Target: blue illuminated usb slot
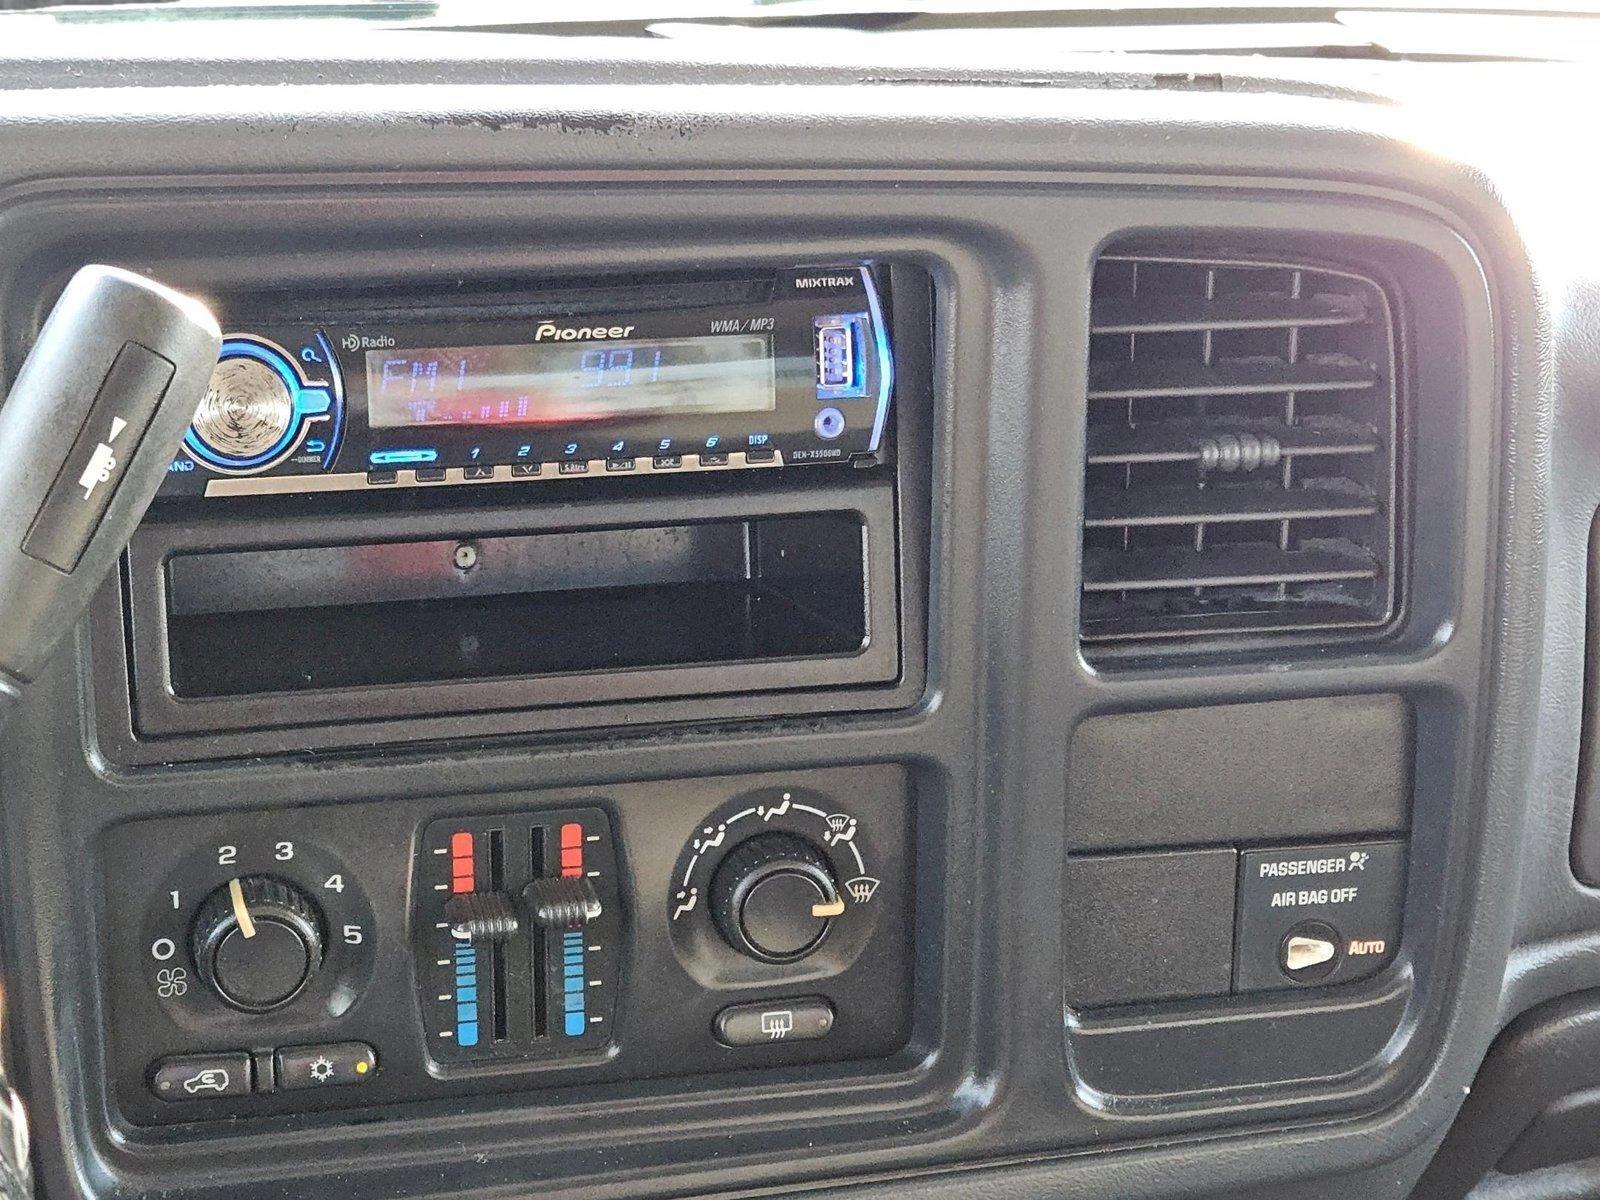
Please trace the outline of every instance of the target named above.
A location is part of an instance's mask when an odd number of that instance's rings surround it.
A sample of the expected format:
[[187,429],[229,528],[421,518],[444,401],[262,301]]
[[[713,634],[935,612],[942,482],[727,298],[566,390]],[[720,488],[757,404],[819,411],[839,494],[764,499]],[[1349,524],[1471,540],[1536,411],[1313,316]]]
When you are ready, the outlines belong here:
[[418,448],[416,449],[398,449],[374,451],[368,456],[372,466],[396,466],[431,463],[438,459],[438,450]]
[[818,400],[862,398],[868,394],[868,313],[826,315],[815,319],[815,359]]

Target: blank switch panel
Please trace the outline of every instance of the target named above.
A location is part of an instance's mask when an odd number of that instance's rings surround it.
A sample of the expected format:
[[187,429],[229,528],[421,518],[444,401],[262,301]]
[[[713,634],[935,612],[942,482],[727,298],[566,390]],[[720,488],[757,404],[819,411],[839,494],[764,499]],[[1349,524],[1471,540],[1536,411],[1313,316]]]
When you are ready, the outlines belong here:
[[1223,994],[1231,990],[1236,852],[1229,848],[1068,857],[1065,878],[1066,1002],[1076,1008]]
[[1276,843],[1403,831],[1408,826],[1412,764],[1412,711],[1404,699],[1392,693],[1214,706],[1098,716],[1081,723],[1072,739],[1069,762],[1068,807],[1069,851],[1092,851],[1226,843]]

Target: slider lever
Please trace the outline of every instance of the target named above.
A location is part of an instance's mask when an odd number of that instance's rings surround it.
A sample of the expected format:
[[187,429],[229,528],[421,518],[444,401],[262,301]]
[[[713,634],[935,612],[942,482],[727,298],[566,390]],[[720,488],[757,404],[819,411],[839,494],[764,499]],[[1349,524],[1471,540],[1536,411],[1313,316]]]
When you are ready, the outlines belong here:
[[477,945],[505,942],[517,934],[524,921],[548,929],[579,929],[601,915],[602,903],[592,882],[585,878],[552,877],[533,881],[523,890],[520,902],[501,892],[468,893],[454,896],[445,904],[445,916],[453,936]]
[[515,902],[508,895],[498,892],[460,894],[452,897],[445,905],[445,917],[455,938],[468,941],[475,945],[500,943],[508,940],[518,932],[521,924]]
[[602,914],[601,900],[592,882],[588,878],[551,877],[532,881],[524,890],[522,896],[524,908],[538,925],[552,929],[579,929]]

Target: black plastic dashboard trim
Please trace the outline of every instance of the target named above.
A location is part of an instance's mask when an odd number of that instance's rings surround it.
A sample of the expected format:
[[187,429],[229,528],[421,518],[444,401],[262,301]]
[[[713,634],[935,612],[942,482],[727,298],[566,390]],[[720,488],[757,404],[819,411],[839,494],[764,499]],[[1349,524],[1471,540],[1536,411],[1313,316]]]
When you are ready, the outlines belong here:
[[[1484,903],[1460,910],[1471,931],[1465,940],[1456,1001],[1449,1016],[1453,1029],[1446,1056],[1425,1092],[1399,1101],[1381,1117],[1369,1117],[1339,1125],[1308,1125],[1275,1133],[1255,1133],[1212,1141],[1204,1150],[1194,1143],[1178,1145],[1169,1131],[1161,1136],[1165,1148],[1086,1159],[1071,1157],[1051,1167],[1036,1160],[1061,1153],[1051,1148],[1045,1127],[1022,1132],[1017,1150],[999,1157],[1015,1162],[1034,1160],[1028,1168],[1001,1176],[1009,1194],[1104,1194],[1112,1185],[1148,1195],[1175,1193],[1180,1188],[1231,1187],[1247,1176],[1260,1183],[1306,1176],[1317,1171],[1375,1163],[1423,1145],[1454,1108],[1458,1083],[1469,1075],[1494,1018],[1481,1002],[1466,1008],[1459,1001],[1464,997],[1493,995],[1509,937],[1509,898],[1520,806],[1513,803],[1526,752],[1519,741],[1496,742],[1491,761],[1475,761],[1463,799],[1463,810],[1477,809],[1482,772],[1492,770],[1481,820],[1471,821],[1469,840],[1481,872],[1474,883],[1474,898]],[[532,754],[512,748],[464,759],[443,752],[432,765],[418,759],[371,763],[339,776],[326,768],[332,764],[263,763],[259,768],[263,784],[292,782],[296,794],[310,800],[386,786],[403,786],[408,775],[414,784],[427,776],[427,768],[448,766],[486,782],[497,774],[503,779],[527,766],[528,757],[553,775],[610,770],[632,774],[648,759],[663,765],[688,739],[644,740],[609,748],[553,749]],[[946,725],[947,734],[959,727],[974,749],[984,746],[981,771],[946,776],[942,770],[930,770],[939,783],[934,792],[954,787],[959,778],[965,800],[946,811],[943,835],[948,846],[978,826],[993,828],[1008,853],[1022,853],[1021,861],[1034,861],[1025,851],[1030,832],[1027,821],[1009,819],[993,798],[1014,795],[1050,795],[1037,786],[1059,776],[1059,761],[1046,754],[1011,754],[1024,739],[1024,722],[1000,735],[993,749],[988,748],[989,730],[977,714],[965,714],[972,726]],[[1356,663],[1347,671],[1305,663],[1273,679],[1222,670],[1194,675],[1159,689],[1168,701],[1225,694],[1236,699],[1314,693],[1318,690],[1392,686],[1395,678],[1424,689],[1431,686],[1427,651],[1414,657]],[[68,783],[70,763],[61,763],[62,774],[53,782],[45,775],[33,775],[34,794],[67,802],[69,792],[111,785],[128,791],[142,809],[180,811],[193,806],[201,794],[200,786],[226,777],[216,770],[157,773],[164,777],[120,772],[104,765],[93,775],[77,769]],[[1518,705],[1526,705],[1537,692],[1538,655],[1526,653],[1539,628],[1530,597],[1503,590],[1498,595],[1498,670],[1521,673],[1518,688],[1511,695],[1497,688],[1493,694],[1501,710],[1492,728],[1499,739],[1520,730]],[[985,1127],[993,1123],[996,1107],[1020,1090],[1036,1091],[1043,1082],[1026,1064],[1010,1063],[1012,1069],[996,1077],[992,1061],[974,1071],[958,1071],[951,1094],[965,1116],[960,1124],[962,1135],[946,1144],[948,1153],[989,1144]],[[1019,471],[1008,478],[1001,475],[1013,452],[1030,442],[1027,419],[1019,412],[1002,408],[994,412],[994,431],[959,447],[967,455],[982,450],[988,470],[979,472],[991,485],[989,500],[1009,512],[1027,512],[1033,522],[1060,519],[1059,512],[1043,513]],[[955,675],[937,675],[942,683],[961,677],[990,697],[1010,695],[1025,668],[1015,651],[985,659],[950,643],[951,629],[942,622],[975,614],[968,608],[934,605],[935,657],[958,668]],[[980,564],[989,578],[1016,578],[1028,565],[1018,561],[1019,539],[1000,537],[994,545],[980,546],[971,540],[974,514],[937,508],[936,532],[935,544],[952,552],[944,562],[949,569],[969,571]],[[1036,581],[1017,595],[1001,589],[986,598],[985,619],[1013,635],[1037,633],[1044,618],[1053,623],[1061,614]],[[1534,340],[1527,323],[1527,289],[1506,281],[1522,277],[1516,263],[1504,264],[1497,276],[1491,261],[1491,277],[1497,279],[1496,301],[1503,305],[1501,333],[1515,344]],[[76,699],[65,671],[53,673],[51,694],[30,715],[27,727],[35,738],[45,730],[76,727]],[[746,757],[758,745],[765,759],[772,764],[803,761],[807,752],[798,740],[779,729],[752,731],[737,738]],[[22,959],[29,962],[43,932],[48,950],[40,964],[45,971],[62,968],[66,994],[72,991],[66,959],[74,942],[71,930],[25,930]],[[996,966],[1009,969],[1023,951],[1010,942],[997,946],[958,945],[953,952],[983,975]],[[18,864],[11,854],[13,897],[30,883],[38,884],[34,897],[49,899],[54,890],[47,873],[61,851],[46,850],[39,864]],[[857,745],[846,757],[864,754],[863,743],[875,739],[879,747],[899,741],[910,757],[918,754],[922,731],[864,726],[854,730]],[[1509,541],[1509,555],[1519,563],[1537,547],[1537,510],[1532,518],[1508,504],[1504,514],[1513,533],[1532,535],[1533,546],[1520,536]],[[1082,685],[1094,704],[1109,709],[1133,704],[1132,683],[1085,679]],[[1028,308],[1027,285],[1013,275],[990,296],[998,313],[1016,315]],[[38,980],[29,980],[23,993],[29,1009],[45,1017],[45,1032],[60,1029],[56,1021],[73,1016],[74,1006],[39,1005]],[[1492,227],[1497,219],[1494,201],[1457,183],[1457,200],[1476,206],[1475,220]],[[1014,366],[1002,366],[995,374],[996,388],[1015,401],[1021,381]],[[1018,1048],[1013,1014],[1004,1014],[992,1027],[998,1041],[1013,1052]],[[1511,408],[1518,433],[1531,435],[1538,454],[1538,413]],[[732,1179],[680,1175],[672,1186],[679,1189],[741,1184]],[[1118,124],[1114,119],[1095,133],[1108,156],[1129,153],[1125,145],[1113,150]],[[748,1167],[768,1180],[785,1146],[772,1144],[773,1160],[749,1159]],[[1238,162],[1265,151],[1242,143],[1217,150],[1218,156]],[[150,1166],[149,1155],[131,1147],[120,1156],[123,1170]],[[57,1067],[68,1076],[78,1068],[77,1050],[62,1044]],[[39,834],[49,827],[39,814],[9,814],[12,829],[21,821]],[[610,1188],[594,1188],[590,1195],[637,1194],[638,1176]],[[14,792],[22,782],[14,755],[5,764],[5,791]],[[873,1165],[841,1155],[829,1164],[834,1169],[874,1171]],[[831,750],[843,750],[853,731],[837,725],[828,731]],[[928,716],[932,725],[957,720],[940,712],[953,699],[946,694]],[[940,846],[927,866],[930,884],[942,881]],[[1314,171],[1290,152],[1280,162],[1277,169]],[[1494,383],[1505,383],[1511,402],[1519,398],[1517,375],[1500,378],[1497,370]],[[53,1118],[46,1118],[46,1142],[62,1149]],[[989,905],[1011,908],[993,893],[992,884],[979,890]],[[1259,177],[1243,187],[1268,195],[1276,189]],[[1312,138],[1320,154],[1336,149],[1337,138]],[[1092,137],[1079,140],[1073,152],[1090,158]],[[1167,186],[1193,187],[1199,180],[1167,177]],[[1460,752],[1469,756],[1485,739],[1472,738]],[[383,1176],[363,1178],[363,1187],[382,1188]],[[1412,186],[1424,187],[1429,170],[1419,168]],[[1404,161],[1388,165],[1400,176],[1412,175]],[[1514,454],[1509,464],[1513,483],[1522,463]],[[948,401],[953,381],[946,378],[938,393]],[[1053,181],[1077,186],[1089,181],[1062,176]],[[611,1165],[627,1176],[627,1165],[619,1154]],[[971,292],[957,295],[957,306],[974,303]],[[77,1168],[96,1173],[105,1167],[83,1162]],[[1137,181],[1145,189],[1158,181],[1147,174]],[[948,463],[951,443],[941,443],[945,453],[935,460]],[[965,535],[948,546],[943,539],[953,531]],[[1028,182],[1019,176],[1009,180],[1025,192]],[[1131,142],[1151,131],[1133,128]],[[53,805],[37,801],[29,807],[51,810]],[[978,912],[971,912],[968,930],[976,927]],[[1169,1169],[1182,1162],[1181,1181]],[[64,897],[56,892],[53,906],[59,911]],[[445,1189],[462,1181],[439,1179]],[[939,578],[936,587],[948,588],[949,578]],[[947,358],[939,367],[947,373],[953,365]],[[934,1194],[937,1189],[923,1184],[922,1194]],[[1107,96],[1093,97],[1095,104],[1108,104]],[[28,1056],[29,1071],[37,1070],[33,1055]],[[90,1070],[93,1066],[93,1048],[87,1048]],[[754,1176],[746,1176],[744,1187],[754,1185]],[[1453,697],[1439,696],[1439,702],[1448,705]],[[226,1183],[219,1173],[214,1182],[220,1187]],[[1270,1148],[1263,1160],[1253,1156]],[[1292,1194],[1280,1187],[1275,1195]],[[1016,270],[1014,258],[1006,267]]]

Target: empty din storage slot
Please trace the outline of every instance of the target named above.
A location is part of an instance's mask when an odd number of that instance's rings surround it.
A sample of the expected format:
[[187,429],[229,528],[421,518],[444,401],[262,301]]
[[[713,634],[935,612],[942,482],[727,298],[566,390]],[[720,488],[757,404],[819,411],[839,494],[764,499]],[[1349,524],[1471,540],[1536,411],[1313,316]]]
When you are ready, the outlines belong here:
[[162,547],[160,525],[129,556],[136,712],[141,729],[161,733],[430,712],[892,682],[900,673],[892,492],[870,487],[743,499],[710,498],[675,517],[661,504],[653,521],[625,519],[651,510],[633,503],[613,522],[605,509],[410,515],[388,523],[364,513],[350,521],[350,537],[327,537],[338,521],[317,522],[324,539],[228,546],[226,521],[182,528]]
[[860,519],[850,512],[629,529],[182,555],[169,562],[172,685],[178,697],[213,697],[693,664],[856,654],[867,635]]

